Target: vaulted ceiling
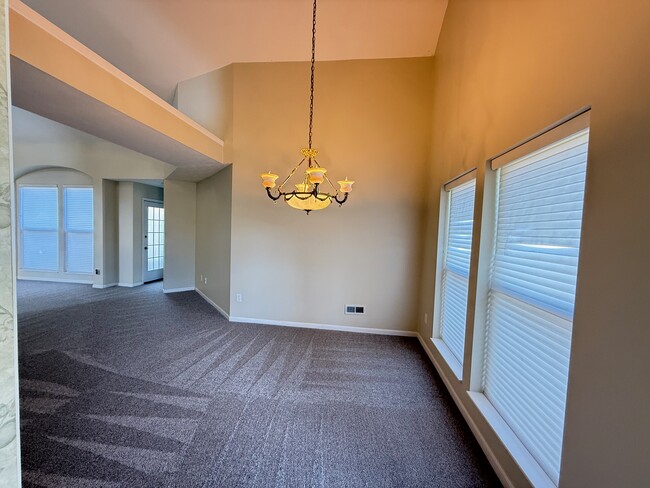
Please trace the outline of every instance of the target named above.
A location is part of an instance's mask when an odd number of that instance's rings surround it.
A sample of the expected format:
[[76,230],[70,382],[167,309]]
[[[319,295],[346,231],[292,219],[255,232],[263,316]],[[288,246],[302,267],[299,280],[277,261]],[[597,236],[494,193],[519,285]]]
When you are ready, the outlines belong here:
[[[171,101],[178,82],[189,79],[234,62],[294,61],[308,60],[310,55],[311,16],[312,0],[23,0],[28,5],[134,79],[167,101]],[[369,59],[429,56],[434,54],[448,0],[318,0],[317,60]]]

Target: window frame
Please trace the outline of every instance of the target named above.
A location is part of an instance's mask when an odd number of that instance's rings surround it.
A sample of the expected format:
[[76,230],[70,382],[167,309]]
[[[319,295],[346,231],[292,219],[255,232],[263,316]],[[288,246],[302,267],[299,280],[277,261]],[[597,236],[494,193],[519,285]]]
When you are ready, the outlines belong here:
[[[555,143],[590,126],[590,107],[577,112],[492,158],[487,160],[484,180],[481,225],[478,257],[478,268],[471,352],[471,362],[468,393],[469,397],[531,483],[535,488],[558,488],[555,483],[525,446],[482,391],[484,363],[484,355],[486,344],[488,299],[490,287],[491,263],[495,251],[499,192],[499,168],[524,156]],[[587,165],[586,179],[588,183],[589,162]],[[584,243],[581,238],[579,246],[579,253]],[[588,185],[585,184],[585,200]],[[569,372],[572,367],[569,359]],[[589,161],[589,149],[586,160]],[[565,451],[562,447],[562,458]],[[566,426],[566,412],[564,420]]]
[[[93,185],[83,184],[66,184],[16,183],[16,204],[17,233],[16,237],[17,263],[18,279],[30,279],[54,281],[77,282],[92,284],[93,280],[95,264],[94,259],[95,225],[93,221],[93,268],[89,273],[75,272],[68,272],[65,257],[66,253],[65,234],[65,220],[64,196],[66,188],[88,188],[93,190],[93,217],[95,208],[95,193]],[[23,264],[23,236],[21,188],[57,188],[58,242],[58,270],[44,270],[24,269]]]
[[[451,213],[450,199],[452,190],[473,180],[475,184],[473,211],[474,221],[476,216],[478,187],[477,168],[472,168],[450,180],[441,186],[437,255],[434,302],[433,311],[433,323],[431,340],[436,348],[458,380],[462,382],[463,378],[463,369],[467,361],[459,361],[455,354],[441,336],[442,328],[442,288],[445,269],[447,242]],[[465,359],[468,349],[467,344],[470,337],[468,333],[468,321],[470,317],[469,308],[470,300],[469,293],[471,285],[471,271],[468,280],[468,296],[466,306],[464,343],[463,353]],[[477,227],[473,224],[471,248],[474,248],[474,231]],[[470,256],[470,270],[474,252]]]

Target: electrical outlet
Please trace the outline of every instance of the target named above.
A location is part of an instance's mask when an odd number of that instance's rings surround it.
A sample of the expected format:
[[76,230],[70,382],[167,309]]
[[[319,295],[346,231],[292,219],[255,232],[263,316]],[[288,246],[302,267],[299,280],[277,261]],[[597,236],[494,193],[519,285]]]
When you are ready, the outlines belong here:
[[208,284],[208,280],[207,275],[204,279],[204,284],[208,285],[206,284]]
[[237,293],[236,296],[236,302],[241,303],[243,300],[242,295],[241,293]]
[[428,322],[428,314],[426,311],[424,314],[424,323],[427,324]]
[[358,315],[365,314],[365,306],[361,305],[345,305],[344,312],[346,314],[354,315]]

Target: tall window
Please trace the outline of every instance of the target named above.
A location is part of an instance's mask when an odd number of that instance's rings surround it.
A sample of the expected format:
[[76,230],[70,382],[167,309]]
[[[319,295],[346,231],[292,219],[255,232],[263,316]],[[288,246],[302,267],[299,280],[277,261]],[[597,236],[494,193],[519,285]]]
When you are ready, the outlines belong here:
[[21,186],[19,191],[20,203],[19,211],[20,235],[20,270],[32,272],[53,272],[79,274],[89,274],[93,272],[93,189],[88,187],[28,186]]
[[559,477],[571,340],[587,159],[588,128],[571,135],[497,168],[497,188],[494,244],[489,278],[482,388],[486,397],[550,478],[557,485]]
[[442,254],[443,258],[439,300],[438,335],[449,349],[457,361],[462,365],[464,349],[467,301],[472,240],[476,181],[473,176],[471,180],[446,190],[446,218]]
[[22,239],[21,252],[21,260],[22,268],[28,270],[59,271],[59,240],[58,199],[58,187],[20,187],[20,226]]
[[66,187],[64,193],[65,272],[73,273],[93,273],[93,256],[94,252],[93,245],[93,188]]

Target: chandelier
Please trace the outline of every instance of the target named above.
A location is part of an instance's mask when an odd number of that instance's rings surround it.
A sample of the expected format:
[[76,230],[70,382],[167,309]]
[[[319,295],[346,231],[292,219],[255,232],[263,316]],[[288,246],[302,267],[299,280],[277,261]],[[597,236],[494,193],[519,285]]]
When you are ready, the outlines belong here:
[[[333,201],[341,205],[346,202],[354,182],[346,178],[337,182],[339,186],[338,189],[334,186],[327,175],[327,170],[318,163],[316,159],[318,151],[312,147],[313,110],[314,100],[314,77],[316,30],[316,0],[313,1],[311,64],[310,101],[309,108],[309,128],[308,147],[301,150],[303,158],[276,189],[276,182],[278,175],[270,172],[259,174],[269,197],[275,202],[281,198],[291,207],[305,211],[308,215],[311,211],[327,208]],[[295,184],[295,190],[285,191],[284,186],[297,172],[299,168],[305,164],[304,176],[300,183]],[[322,189],[321,185],[326,182],[332,189]]]

